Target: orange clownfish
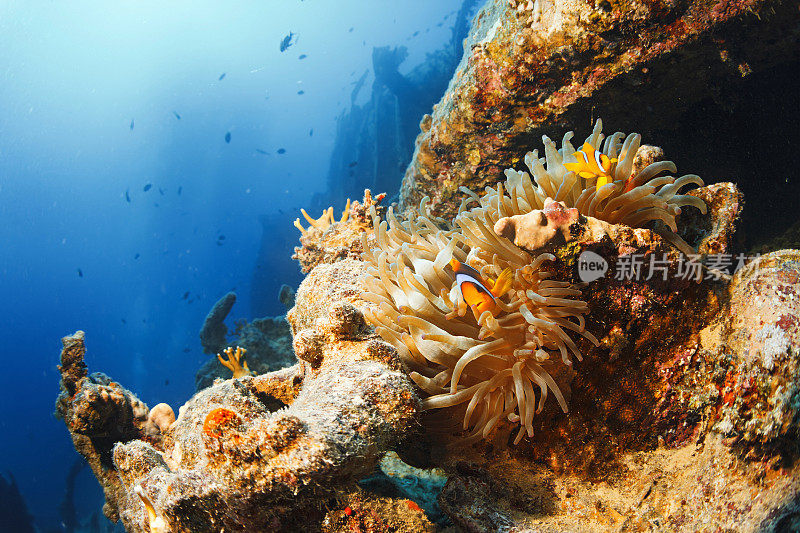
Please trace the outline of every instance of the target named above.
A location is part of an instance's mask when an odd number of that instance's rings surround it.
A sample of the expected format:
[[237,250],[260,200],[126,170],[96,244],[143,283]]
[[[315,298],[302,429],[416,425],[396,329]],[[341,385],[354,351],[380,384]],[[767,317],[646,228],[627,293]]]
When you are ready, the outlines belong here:
[[565,163],[564,166],[567,170],[575,172],[581,177],[586,179],[597,177],[596,189],[600,189],[603,186],[613,181],[611,175],[612,165],[617,162],[617,158],[610,158],[601,152],[595,150],[593,146],[585,142],[581,149],[572,155],[578,159],[576,163]]
[[496,280],[488,279],[484,281],[480,273],[473,268],[452,258],[450,265],[455,275],[455,279],[465,303],[471,308],[477,320],[483,312],[489,310],[494,317],[500,309],[495,298],[502,296],[511,286],[513,279],[513,273],[511,269],[505,269]]

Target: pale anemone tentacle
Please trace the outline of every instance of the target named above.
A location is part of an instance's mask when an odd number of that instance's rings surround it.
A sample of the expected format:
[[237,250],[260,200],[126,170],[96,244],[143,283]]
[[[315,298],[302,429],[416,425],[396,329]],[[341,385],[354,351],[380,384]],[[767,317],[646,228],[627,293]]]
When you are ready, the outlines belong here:
[[[514,189],[519,197],[517,204],[510,200],[507,205],[512,206],[512,214],[523,214],[534,209],[543,209],[545,201],[548,197],[565,203],[567,207],[576,207],[581,214],[613,223],[660,229],[659,220],[674,233],[678,229],[675,219],[683,206],[692,206],[706,213],[705,203],[698,197],[680,194],[680,190],[691,185],[704,186],[703,180],[692,174],[677,178],[663,175],[678,171],[672,161],[659,161],[651,163],[635,175],[631,175],[637,150],[641,145],[641,136],[635,133],[626,136],[618,131],[603,140],[602,121],[598,120],[591,134],[585,141],[611,160],[609,173],[612,180],[598,189],[596,177],[583,178],[566,169],[564,164],[573,162],[574,147],[571,135],[564,135],[561,149],[557,149],[554,142],[547,137],[543,138],[545,157],[540,158],[538,149],[528,152],[523,159],[528,172],[506,169],[505,191]],[[498,189],[487,188],[487,193],[480,201],[480,206],[485,208],[498,203]],[[618,216],[620,207],[639,200],[636,208],[623,217]],[[691,248],[676,235],[671,235],[668,240],[673,243],[681,242],[681,249]],[[663,202],[668,203],[669,209],[663,208]],[[519,200],[524,200],[524,208]]]
[[[605,137],[599,119],[585,142],[609,158],[604,169],[608,174],[601,183],[592,173],[580,176],[566,168],[577,162],[572,132],[563,135],[560,148],[546,136],[542,158],[537,149],[524,155],[525,170],[506,169],[504,181],[478,194],[462,187],[465,196],[452,223],[431,215],[429,197],[424,197],[417,208],[401,217],[390,209],[382,222],[372,208],[373,238],[364,237],[365,301],[370,308],[364,315],[383,339],[397,347],[399,356],[411,372],[411,378],[428,397],[422,400],[423,410],[459,406],[467,442],[489,437],[502,422],[520,425],[514,441],[533,435],[533,420],[544,408],[548,395],[554,396],[560,408],[567,413],[568,404],[553,375],[583,357],[577,339],[586,339],[585,347],[599,342],[586,328],[587,303],[580,301],[581,289],[571,283],[552,279],[545,263],[555,260],[554,255],[529,253],[493,231],[498,219],[542,209],[548,197],[577,208],[580,213],[610,222],[638,227],[649,226],[681,249],[691,248],[677,236],[676,218],[682,207],[691,206],[705,212],[706,207],[700,198],[680,192],[687,186],[704,184],[697,175],[674,176],[677,167],[670,161],[653,162],[632,177],[635,156],[642,142],[640,135],[616,133]],[[506,268],[512,272],[487,309],[479,311],[465,299],[451,265],[452,260],[474,268],[488,292]]]
[[[563,395],[547,370],[582,357],[571,335],[584,337],[594,344],[596,339],[584,329],[587,304],[577,299],[582,292],[569,282],[549,280],[551,274],[544,266],[556,257],[548,253],[533,256],[494,232],[495,223],[503,216],[530,210],[546,196],[536,189],[529,176],[514,176],[516,182],[489,189],[484,197],[469,195],[469,201],[480,204],[468,210],[463,203],[452,225],[427,216],[428,199],[423,199],[418,209],[401,218],[391,211],[386,221],[374,220],[373,239],[363,238],[367,266],[363,288],[370,293],[363,298],[370,306],[363,315],[381,337],[395,347],[419,389],[430,396],[422,400],[422,409],[437,409],[464,404],[462,425],[469,441],[489,437],[501,423],[519,424],[523,435],[532,435],[535,415],[543,410],[549,390],[561,402]],[[507,268],[512,275],[505,275],[494,309],[471,313],[449,264],[454,259],[475,269],[489,288]],[[553,149],[548,153],[552,161],[561,161],[563,156]]]

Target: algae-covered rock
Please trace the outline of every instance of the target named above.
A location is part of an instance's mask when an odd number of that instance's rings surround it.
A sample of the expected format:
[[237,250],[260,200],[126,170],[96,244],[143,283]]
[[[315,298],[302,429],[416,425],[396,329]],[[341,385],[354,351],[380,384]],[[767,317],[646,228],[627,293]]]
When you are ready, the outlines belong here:
[[690,108],[704,99],[715,99],[721,86],[735,87],[743,78],[795,60],[800,13],[793,4],[756,0],[718,3],[695,0],[681,3],[623,2],[578,2],[571,0],[489,0],[478,14],[465,44],[465,54],[443,98],[423,120],[412,161],[407,168],[400,195],[400,209],[416,206],[424,195],[430,197],[434,215],[453,216],[461,200],[460,185],[477,192],[502,179],[505,168],[519,168],[525,153],[538,145],[543,134],[554,136],[575,128],[587,129],[598,114],[617,130],[648,132],[676,127]]
[[[177,420],[166,425],[162,416],[149,421],[147,408],[117,384],[90,382],[83,369],[83,334],[64,340],[64,390],[58,406],[79,450],[92,464],[107,494],[106,515],[121,520],[129,532],[165,531],[208,532],[224,530],[275,531],[319,530],[336,501],[345,506],[347,490],[356,490],[355,481],[370,474],[384,451],[394,446],[413,424],[418,401],[409,379],[400,371],[395,350],[373,337],[355,306],[358,276],[311,276],[301,285],[290,318],[293,329],[310,326],[321,338],[319,365],[292,367],[254,377],[224,380],[202,390],[180,408]],[[406,513],[395,513],[391,523],[405,524],[403,531],[413,531],[408,524],[431,526],[421,511],[400,502]],[[376,509],[399,504],[386,499],[371,499]],[[347,261],[314,269],[345,267]],[[158,428],[157,439],[147,434]],[[327,286],[319,287],[320,279],[327,279]],[[356,516],[365,521],[370,513]]]

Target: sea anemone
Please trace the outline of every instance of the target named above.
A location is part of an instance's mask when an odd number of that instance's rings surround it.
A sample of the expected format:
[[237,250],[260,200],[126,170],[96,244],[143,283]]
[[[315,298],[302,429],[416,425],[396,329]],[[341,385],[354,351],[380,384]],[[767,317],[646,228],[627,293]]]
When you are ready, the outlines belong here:
[[[556,258],[548,253],[534,257],[494,232],[494,225],[504,214],[496,195],[493,201],[482,202],[482,206],[467,210],[471,197],[463,201],[453,224],[428,214],[426,197],[418,209],[402,221],[389,209],[385,221],[373,220],[375,244],[370,248],[364,235],[364,260],[369,263],[362,297],[373,304],[364,314],[380,336],[396,347],[414,382],[429,396],[421,402],[424,409],[460,406],[463,410],[463,428],[472,439],[486,438],[503,418],[521,426],[514,443],[533,434],[532,418],[543,409],[550,390],[565,413],[567,402],[552,375],[559,365],[570,367],[573,355],[581,360],[581,354],[570,333],[578,333],[596,344],[596,339],[584,329],[587,304],[574,298],[582,293],[570,283],[550,279],[543,264]],[[470,305],[452,265],[459,269],[468,264],[479,283],[492,291],[487,305]]]
[[[706,214],[706,205],[700,198],[679,193],[682,188],[692,184],[703,186],[701,178],[693,174],[676,177],[664,174],[678,171],[672,161],[655,161],[633,175],[634,159],[641,143],[641,136],[635,133],[626,136],[620,131],[606,138],[602,133],[602,121],[598,119],[592,133],[586,140],[581,150],[576,150],[571,143],[574,132],[564,134],[561,150],[547,136],[543,137],[545,157],[539,158],[537,149],[527,153],[523,159],[531,174],[511,169],[506,170],[505,188],[508,194],[503,196],[504,216],[523,214],[535,209],[542,209],[547,198],[562,202],[568,207],[576,207],[581,214],[615,224],[623,224],[633,227],[644,227],[648,224],[665,239],[684,252],[695,253],[677,234],[676,218],[681,212],[681,206],[694,206]],[[497,202],[497,194],[502,195],[502,186],[487,189],[487,194],[480,199],[481,205]]]

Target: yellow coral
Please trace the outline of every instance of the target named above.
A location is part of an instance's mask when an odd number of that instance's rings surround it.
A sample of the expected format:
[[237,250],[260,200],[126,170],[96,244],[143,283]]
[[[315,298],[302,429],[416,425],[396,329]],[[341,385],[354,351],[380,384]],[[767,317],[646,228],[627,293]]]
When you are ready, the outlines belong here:
[[227,356],[227,360],[222,358],[221,354],[216,354],[221,364],[232,371],[234,379],[252,375],[252,373],[249,369],[245,360],[243,366],[240,362],[245,354],[247,350],[238,346],[234,349],[230,347],[226,348],[224,352]]
[[[301,212],[310,225],[308,229],[315,228],[323,232],[329,228],[332,224],[336,222],[333,208],[332,206],[323,211],[322,215],[317,219],[312,218],[303,208]],[[348,219],[351,205],[351,201],[348,197],[346,205],[339,222],[346,222]],[[294,226],[298,228],[303,235],[307,234],[307,229],[303,227],[299,218],[294,221]]]

